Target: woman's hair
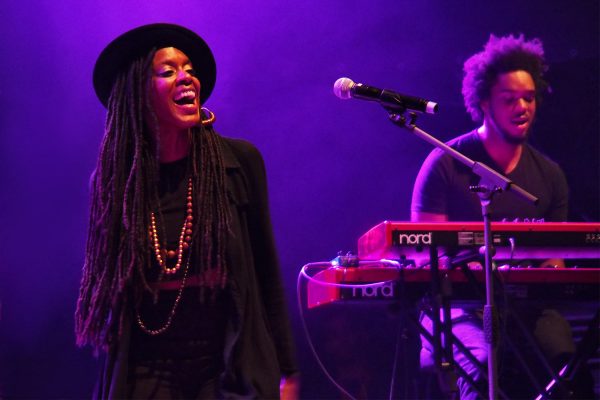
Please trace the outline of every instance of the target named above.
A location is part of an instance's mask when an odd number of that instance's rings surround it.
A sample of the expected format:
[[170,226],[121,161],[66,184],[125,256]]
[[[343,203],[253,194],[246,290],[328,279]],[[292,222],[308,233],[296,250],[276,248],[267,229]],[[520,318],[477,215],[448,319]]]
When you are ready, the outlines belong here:
[[[125,313],[131,301],[139,301],[143,290],[151,290],[145,278],[145,270],[156,265],[149,236],[150,213],[159,209],[158,183],[159,175],[157,121],[147,96],[151,80],[151,67],[155,49],[145,57],[135,60],[116,80],[110,95],[104,135],[96,168],[91,177],[91,205],[84,266],[75,319],[75,328],[78,346],[91,344],[96,351],[113,343],[122,331]],[[211,129],[200,126],[190,129],[190,154],[188,162],[193,181],[194,199],[194,230],[191,250],[195,255],[201,273],[209,269],[216,270],[219,281],[206,282],[212,288],[222,288],[225,284],[227,270],[225,252],[229,223],[225,179],[225,170],[222,154],[222,138]],[[147,123],[154,125],[151,130]]]
[[498,37],[491,35],[483,51],[471,56],[464,64],[464,76],[462,84],[462,92],[466,108],[474,121],[480,121],[484,118],[480,105],[481,101],[485,100],[489,97],[491,88],[495,83],[499,74],[520,70],[527,71],[531,76],[535,84],[537,102],[541,101],[542,95],[548,88],[547,82],[543,78],[543,74],[548,70],[544,58],[544,52],[542,43],[538,38],[527,42],[522,34],[517,37],[511,35],[504,37]]

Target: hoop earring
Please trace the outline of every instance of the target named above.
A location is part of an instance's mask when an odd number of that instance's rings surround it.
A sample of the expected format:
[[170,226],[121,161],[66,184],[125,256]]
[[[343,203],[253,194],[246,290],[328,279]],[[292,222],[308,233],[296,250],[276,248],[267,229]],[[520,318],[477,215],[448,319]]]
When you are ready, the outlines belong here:
[[[201,107],[201,124],[203,126],[209,125],[213,124],[216,119],[216,117],[214,113],[208,109],[204,107]],[[203,119],[202,116],[203,113],[208,113],[208,117],[207,119]]]

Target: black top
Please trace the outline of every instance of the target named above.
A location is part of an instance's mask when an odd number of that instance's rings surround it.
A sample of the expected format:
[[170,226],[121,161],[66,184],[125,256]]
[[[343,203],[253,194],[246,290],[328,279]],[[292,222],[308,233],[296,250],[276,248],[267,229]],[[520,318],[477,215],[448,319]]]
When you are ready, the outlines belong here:
[[[159,222],[165,227],[168,249],[175,249],[178,243],[181,230],[186,214],[186,203],[188,180],[187,168],[188,158],[183,159],[168,163],[161,163],[159,173],[159,184],[160,212],[163,220]],[[162,235],[165,234],[159,230],[159,238],[163,241]]]
[[[543,222],[541,221],[566,221],[568,213],[568,188],[565,176],[560,167],[541,153],[525,143],[521,157],[513,171],[505,175],[516,184],[540,199],[537,205],[526,202],[509,191],[495,195],[492,205],[492,220]],[[480,200],[476,193],[469,192],[469,186],[479,183],[479,177],[475,175],[465,166],[439,149],[434,149],[425,160],[417,176],[412,197],[411,211],[446,214],[449,221],[482,221]],[[503,174],[501,168],[491,159],[475,130],[449,141],[448,145],[475,161],[481,162]]]
[[[169,361],[156,364],[167,369],[179,368],[181,361],[194,361],[195,368],[206,373],[197,372],[193,386],[197,387],[205,380],[212,379],[223,371],[222,356],[227,318],[232,312],[228,291],[222,291],[214,296],[208,288],[204,288],[204,293],[197,287],[188,286],[183,290],[183,295],[175,311],[171,325],[166,331],[156,336],[152,336],[142,331],[134,320],[133,338],[130,350],[130,369],[140,362]],[[158,236],[162,246],[166,241],[168,250],[176,250],[186,213],[188,178],[187,157],[177,161],[160,164],[159,185],[160,212],[156,211]],[[144,292],[141,304],[136,310],[148,328],[155,329],[165,326],[176,300],[178,290],[160,290],[156,299],[150,292]],[[162,274],[161,280],[181,280],[184,273],[188,252],[184,252],[183,264],[177,273],[168,275]],[[155,261],[150,271],[146,271],[147,279],[151,282],[157,281],[161,271],[159,264]],[[188,277],[200,270],[195,262],[196,257],[192,256]],[[188,383],[184,380],[179,383],[184,391],[189,392]],[[171,267],[175,260],[168,260]]]

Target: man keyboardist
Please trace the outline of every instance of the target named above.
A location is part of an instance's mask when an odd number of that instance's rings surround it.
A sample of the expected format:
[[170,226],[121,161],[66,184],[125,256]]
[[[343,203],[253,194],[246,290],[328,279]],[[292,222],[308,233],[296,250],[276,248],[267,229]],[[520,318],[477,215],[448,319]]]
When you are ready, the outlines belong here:
[[[539,199],[538,205],[526,203],[509,192],[495,195],[492,208],[492,220],[543,222],[548,221],[566,221],[568,213],[568,188],[565,175],[557,164],[532,147],[527,142],[540,100],[547,87],[543,75],[546,69],[542,44],[538,39],[528,41],[522,36],[496,37],[492,35],[482,51],[465,61],[462,91],[466,108],[475,122],[482,122],[478,128],[449,142],[450,146],[476,161],[482,162],[503,174]],[[437,148],[432,151],[424,162],[417,176],[412,195],[411,218],[412,222],[482,221],[480,198],[469,190],[469,186],[477,184],[478,177],[472,174],[470,170]],[[544,310],[537,315],[533,335],[551,363],[557,365],[568,359],[575,349],[568,323],[555,310]],[[481,320],[477,310],[462,310],[452,309],[453,332],[485,366],[487,355]],[[483,393],[487,393],[485,377],[459,352],[455,350],[454,359],[476,382]],[[461,399],[474,399],[481,397],[464,379],[457,381]],[[576,398],[592,397],[591,385],[585,384],[576,389],[581,391]],[[431,345],[423,340],[422,359],[431,355]],[[531,387],[527,382],[514,382],[519,389]],[[426,318],[422,324],[430,329],[431,321]],[[562,260],[551,260],[551,264],[562,266]],[[516,395],[532,394],[526,391]]]

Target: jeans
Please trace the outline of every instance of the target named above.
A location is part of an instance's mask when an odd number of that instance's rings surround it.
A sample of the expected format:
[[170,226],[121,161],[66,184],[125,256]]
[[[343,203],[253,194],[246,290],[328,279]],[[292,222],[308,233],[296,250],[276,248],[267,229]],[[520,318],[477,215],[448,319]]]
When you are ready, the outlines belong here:
[[[530,311],[519,315],[524,319],[537,343],[548,360],[552,365],[552,360],[564,360],[574,353],[575,349],[570,326],[560,313],[555,310],[547,309],[540,312]],[[470,310],[452,309],[452,332],[478,360],[487,368],[487,344],[484,336],[482,315],[480,310]],[[463,353],[453,346],[453,356],[456,363],[472,378],[483,393],[487,396],[487,379]],[[464,400],[482,399],[466,380],[459,377],[457,382],[460,398]],[[420,357],[422,366],[433,363],[433,347],[422,335],[421,339],[422,345]],[[508,392],[514,385],[515,391],[528,390],[535,395],[526,375],[516,375],[520,382],[513,382],[511,388],[506,387]],[[512,325],[508,325],[509,329],[501,334],[509,333],[517,347],[523,342],[521,337],[513,335],[517,331]],[[430,318],[424,315],[421,322],[424,328],[431,333],[433,324]],[[499,356],[504,346],[500,343],[498,360],[506,357]],[[544,368],[538,367],[535,372],[541,372]],[[542,387],[548,382],[539,382]]]

